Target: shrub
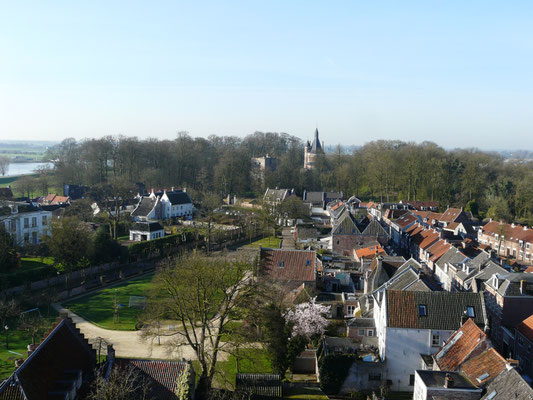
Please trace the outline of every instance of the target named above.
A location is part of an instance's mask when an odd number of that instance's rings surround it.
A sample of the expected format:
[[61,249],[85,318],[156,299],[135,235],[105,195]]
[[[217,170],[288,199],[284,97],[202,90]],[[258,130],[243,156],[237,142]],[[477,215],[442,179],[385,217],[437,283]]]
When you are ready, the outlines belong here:
[[354,360],[354,356],[346,354],[329,354],[324,357],[319,367],[320,377],[320,388],[327,394],[336,394],[338,393],[348,374],[350,368]]

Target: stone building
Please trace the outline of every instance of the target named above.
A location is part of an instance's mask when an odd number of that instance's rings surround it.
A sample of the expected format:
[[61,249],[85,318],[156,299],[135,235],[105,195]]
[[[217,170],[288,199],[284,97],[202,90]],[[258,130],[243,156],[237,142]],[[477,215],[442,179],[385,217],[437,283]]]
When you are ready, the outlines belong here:
[[323,143],[321,145],[319,138],[319,134],[318,129],[315,130],[314,139],[311,144],[308,140],[304,150],[305,151],[304,158],[304,169],[309,170],[314,168],[317,156],[320,154],[324,154]]

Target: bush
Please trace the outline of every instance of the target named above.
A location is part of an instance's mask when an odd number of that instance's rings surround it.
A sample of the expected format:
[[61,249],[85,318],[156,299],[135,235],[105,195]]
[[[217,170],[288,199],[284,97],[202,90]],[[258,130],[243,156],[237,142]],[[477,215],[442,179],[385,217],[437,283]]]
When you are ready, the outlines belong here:
[[320,377],[320,388],[327,394],[336,394],[338,393],[348,374],[350,368],[354,360],[354,356],[346,354],[329,354],[323,358],[322,362],[319,367]]

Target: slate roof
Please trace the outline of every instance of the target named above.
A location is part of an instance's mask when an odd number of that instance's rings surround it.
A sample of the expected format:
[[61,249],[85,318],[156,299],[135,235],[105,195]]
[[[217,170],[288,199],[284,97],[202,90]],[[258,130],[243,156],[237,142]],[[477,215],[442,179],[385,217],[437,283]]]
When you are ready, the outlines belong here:
[[533,399],[533,390],[514,368],[511,368],[500,373],[486,388],[486,393],[480,400],[507,400],[511,399],[516,400],[529,400]]
[[121,368],[125,368],[129,366],[134,366],[135,370],[140,372],[141,376],[148,379],[149,383],[149,397],[164,400],[173,400],[178,398],[175,394],[178,383],[178,378],[185,372],[188,365],[186,361],[149,360],[137,359],[121,359],[117,358],[114,363]]
[[[508,272],[504,274],[497,274],[498,279],[499,283],[497,291],[501,296],[520,296],[524,295],[533,296],[533,275],[529,273],[516,273]],[[492,281],[493,280],[489,280],[485,283],[493,288]],[[521,285],[525,286],[525,292],[523,295],[520,289]]]
[[37,399],[47,398],[48,393],[58,387],[58,381],[63,380],[66,372],[70,370],[81,370],[84,375],[90,373],[96,365],[96,353],[68,317],[58,322],[37,348],[12,375],[9,379],[0,385],[0,400]]
[[468,319],[461,328],[456,331],[447,341],[445,345],[435,354],[434,358],[440,370],[451,371],[457,370],[462,363],[486,340],[487,336],[473,321],[472,319]]
[[475,390],[476,388],[465,376],[457,372],[436,371],[422,370],[418,370],[416,371],[424,383],[426,387],[431,388],[437,387],[444,390],[445,377],[448,373],[452,377],[454,382],[453,389],[466,389]]
[[264,266],[262,274],[276,280],[287,281],[308,282],[315,281],[316,273],[316,251],[274,249],[262,248],[260,256]]
[[424,207],[433,208],[438,208],[439,204],[439,202],[435,201],[404,201],[403,203],[412,205],[414,207],[417,209],[420,209]]
[[338,221],[332,231],[331,235],[357,235],[361,234],[360,230],[358,229],[354,220],[351,214],[346,210],[340,217]]
[[263,199],[272,202],[280,202],[284,200],[285,200],[285,198],[289,196],[290,190],[288,189],[275,189],[267,188]]
[[152,211],[155,206],[157,202],[157,198],[147,197],[142,197],[139,203],[131,215],[134,216],[141,216],[146,217]]
[[[456,330],[460,328],[461,324],[461,320],[468,306],[474,307],[475,316],[474,321],[477,324],[483,326],[486,324],[486,317],[483,293],[459,292],[436,292],[404,291],[386,290],[387,312],[387,326],[393,328],[433,329],[448,330]],[[420,315],[420,305],[426,306],[426,315]]]
[[129,229],[132,231],[151,232],[155,232],[159,231],[164,230],[163,226],[158,222],[154,221],[150,222],[137,222]]
[[374,219],[373,219],[364,230],[362,233],[363,235],[374,236],[388,236],[388,234],[385,230],[379,223],[379,222]]
[[324,151],[320,142],[319,137],[319,132],[317,128],[316,128],[313,141],[310,147],[310,151],[313,153],[323,152]]
[[494,379],[507,368],[506,360],[493,348],[489,348],[489,349],[478,355],[468,360],[461,366],[461,370],[475,385],[479,387],[483,386]]
[[375,322],[374,318],[354,318],[350,319],[346,322],[347,326],[354,328],[358,327],[359,328],[375,328]]
[[454,247],[450,247],[450,249],[439,258],[436,263],[442,268],[443,268],[446,263],[457,264],[465,262],[470,259],[468,257]]
[[415,290],[428,291],[432,290],[422,281],[420,279],[417,272],[409,268],[405,270],[399,274],[395,274],[391,279],[383,284],[388,290],[402,290],[411,291]]
[[516,328],[518,331],[528,339],[533,342],[533,313],[532,315],[520,323]]
[[188,193],[183,191],[167,191],[166,194],[171,204],[171,205],[175,205],[192,204],[192,201]]

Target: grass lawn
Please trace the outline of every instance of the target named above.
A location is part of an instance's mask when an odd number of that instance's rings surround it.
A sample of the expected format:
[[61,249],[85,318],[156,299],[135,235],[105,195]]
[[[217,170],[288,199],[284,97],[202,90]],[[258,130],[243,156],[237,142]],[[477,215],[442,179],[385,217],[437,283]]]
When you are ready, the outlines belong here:
[[315,387],[310,386],[308,387],[302,387],[290,388],[284,389],[283,399],[299,399],[320,400],[326,400],[329,398],[319,389],[321,388]]
[[[241,349],[239,352],[239,373],[272,373],[272,367],[264,349]],[[216,368],[217,371],[214,380],[214,387],[219,388],[227,388],[234,389],[235,385],[235,378],[237,371],[237,362],[234,355],[230,355],[227,361],[218,362]],[[192,361],[197,376],[200,375],[200,366],[197,360]]]
[[262,247],[273,248],[279,248],[282,239],[274,237],[270,236],[272,237],[267,237],[251,243],[251,244],[246,245],[245,247],[258,247],[261,245]]
[[[130,296],[147,296],[153,276],[152,274],[126,282],[117,286],[103,289],[95,293],[64,304],[64,307],[67,308],[86,319],[104,328],[116,330],[134,330],[138,320],[138,316],[142,313],[142,309],[132,308],[128,307]],[[114,323],[114,314],[113,307],[115,294],[119,304],[125,305],[119,308],[119,321]]]
[[20,177],[18,176],[10,176],[6,177],[0,177],[0,187],[7,187],[5,186],[11,185]]
[[[3,330],[0,333],[0,381],[8,377],[15,369],[14,361],[18,358],[27,358],[27,345],[31,343],[31,337],[26,331],[16,329],[17,320],[15,319],[8,323],[10,327],[8,335],[9,339],[9,350],[6,347],[6,337]],[[57,315],[54,309],[50,307],[51,308],[41,308],[41,314],[45,320],[45,327],[41,336],[44,335],[56,319]],[[11,351],[24,355],[22,356],[8,352]],[[36,342],[40,341],[40,337]]]

